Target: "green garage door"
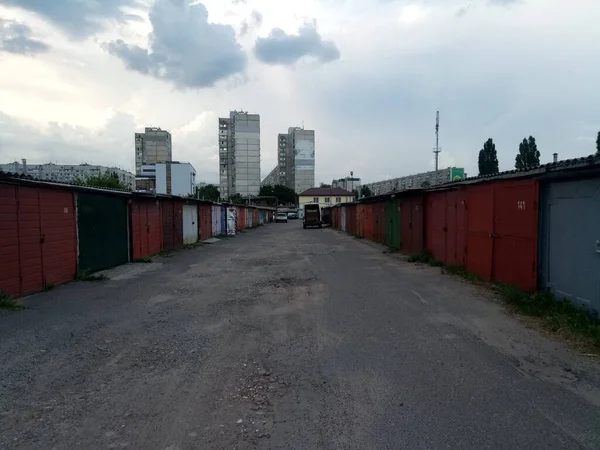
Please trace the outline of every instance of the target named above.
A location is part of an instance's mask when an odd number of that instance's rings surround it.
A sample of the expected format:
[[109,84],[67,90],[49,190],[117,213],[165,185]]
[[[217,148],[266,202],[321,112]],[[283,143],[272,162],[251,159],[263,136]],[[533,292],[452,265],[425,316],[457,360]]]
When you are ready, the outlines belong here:
[[77,207],[79,254],[79,270],[88,270],[92,271],[104,269],[128,262],[129,251],[128,246],[128,228],[127,199],[122,197],[96,194],[80,193],[77,197]]

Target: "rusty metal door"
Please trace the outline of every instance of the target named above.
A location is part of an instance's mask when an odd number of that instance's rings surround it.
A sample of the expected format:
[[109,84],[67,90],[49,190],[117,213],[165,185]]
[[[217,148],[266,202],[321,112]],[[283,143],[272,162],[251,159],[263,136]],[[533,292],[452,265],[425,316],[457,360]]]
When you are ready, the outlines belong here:
[[467,211],[467,251],[466,266],[467,270],[476,274],[487,280],[491,280],[492,274],[493,246],[494,198],[494,191],[492,186],[486,184],[484,185],[477,185],[468,187],[466,195]]
[[493,242],[492,279],[504,283],[513,285],[525,290],[534,291],[537,286],[537,252],[538,230],[538,183],[534,180],[522,180],[520,181],[506,181],[493,183],[494,195],[493,207],[494,211]]

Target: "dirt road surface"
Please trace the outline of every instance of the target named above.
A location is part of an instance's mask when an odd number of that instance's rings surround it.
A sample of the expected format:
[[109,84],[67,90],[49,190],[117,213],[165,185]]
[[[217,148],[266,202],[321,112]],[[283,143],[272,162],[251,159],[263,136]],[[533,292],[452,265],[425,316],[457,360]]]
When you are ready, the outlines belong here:
[[475,449],[600,449],[600,373],[598,363],[526,326],[506,313],[484,290],[430,268],[415,266],[383,253],[381,248],[329,229],[303,230],[299,220],[284,224],[273,224],[217,243],[175,253],[152,264],[126,265],[111,272],[112,279],[102,283],[76,282],[25,299],[23,312],[0,312],[0,448],[5,449]]

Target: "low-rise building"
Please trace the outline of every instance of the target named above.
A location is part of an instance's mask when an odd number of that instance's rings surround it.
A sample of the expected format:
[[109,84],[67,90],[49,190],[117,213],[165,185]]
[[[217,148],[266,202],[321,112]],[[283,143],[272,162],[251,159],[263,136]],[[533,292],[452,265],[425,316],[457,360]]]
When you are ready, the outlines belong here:
[[160,194],[174,195],[184,197],[194,193],[196,181],[196,172],[194,168],[190,163],[174,162],[168,162],[164,163],[148,164],[140,166],[140,175],[136,177],[136,190],[141,191],[151,191]]
[[322,208],[336,205],[342,203],[350,203],[356,200],[354,195],[352,192],[339,188],[311,188],[299,194],[299,208],[303,209],[305,204],[318,204]]
[[426,188],[441,184],[447,183],[451,181],[460,181],[466,177],[463,168],[449,167],[449,168],[406,176],[372,183],[364,184],[370,191],[372,196],[411,189]]
[[335,180],[333,180],[331,184],[332,188],[340,188],[351,192],[355,190],[359,191],[361,186],[361,179],[353,176],[353,172],[349,177],[342,178]]
[[109,174],[116,174],[122,184],[133,190],[135,177],[132,173],[116,167],[110,167],[97,165],[83,164],[74,165],[49,163],[39,164],[28,164],[26,159],[23,159],[21,163],[16,162],[5,164],[0,164],[0,171],[22,174],[31,176],[37,179],[65,183],[72,183],[80,180],[84,181],[91,177]]

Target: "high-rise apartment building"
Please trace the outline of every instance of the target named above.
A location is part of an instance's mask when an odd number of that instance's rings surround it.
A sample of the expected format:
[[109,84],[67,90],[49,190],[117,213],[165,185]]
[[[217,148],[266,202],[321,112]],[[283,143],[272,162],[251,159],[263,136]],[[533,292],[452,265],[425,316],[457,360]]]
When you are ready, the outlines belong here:
[[260,188],[260,115],[241,111],[231,111],[229,118],[219,118],[219,160],[220,194],[222,199],[227,199],[231,196],[237,194],[244,196],[258,196]]
[[287,134],[278,134],[277,141],[277,155],[278,159],[276,168],[263,181],[262,185],[282,185],[294,190],[298,194],[306,190],[315,186],[315,134],[314,130],[307,130],[297,127],[290,127]]
[[141,169],[143,165],[170,162],[172,161],[172,152],[171,135],[169,132],[156,127],[146,127],[144,133],[135,133],[135,157],[136,175],[141,175]]
[[311,188],[315,187],[315,130],[306,130],[302,128],[295,127],[288,129],[289,141],[288,146],[291,146],[293,157],[293,171],[294,189],[297,194],[301,193]]

